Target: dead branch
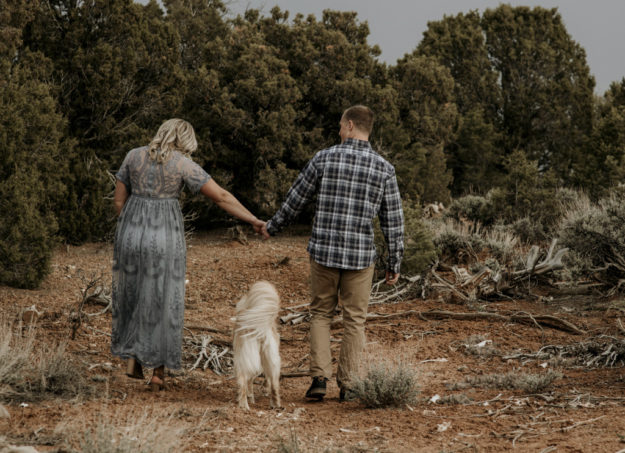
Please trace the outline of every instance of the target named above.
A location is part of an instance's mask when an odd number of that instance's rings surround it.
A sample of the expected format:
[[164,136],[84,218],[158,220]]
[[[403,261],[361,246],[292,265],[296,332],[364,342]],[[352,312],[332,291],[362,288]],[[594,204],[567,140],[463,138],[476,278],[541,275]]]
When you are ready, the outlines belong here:
[[603,415],[592,419],[584,420],[562,428],[562,432],[567,432],[579,426],[587,424],[592,423],[605,417],[605,415]]
[[[93,275],[89,277],[81,275],[80,279],[84,286],[80,291],[80,300],[76,309],[70,311],[69,318],[71,329],[71,339],[74,340],[77,332],[83,324],[83,319],[103,314],[110,310],[112,306],[111,290],[102,284],[103,278],[103,273],[98,276]],[[103,305],[105,308],[99,312],[90,314],[84,313],[83,309],[86,304],[94,304]]]
[[211,336],[202,336],[200,340],[201,344],[197,345],[197,339],[194,335],[193,337],[185,337],[185,340],[192,345],[195,349],[199,349],[196,360],[189,370],[189,372],[201,366],[203,370],[209,368],[218,375],[228,374],[232,368],[232,355],[231,346],[218,345]]
[[[429,320],[434,319],[478,320],[495,320],[505,322],[514,322],[548,327],[559,330],[580,335],[586,333],[568,321],[549,315],[533,315],[525,313],[519,313],[508,316],[489,312],[461,313],[435,310],[427,312],[412,310],[402,312],[389,314],[378,314],[370,313],[366,316],[368,321],[377,320],[384,320],[415,315]],[[332,322],[331,328],[336,328],[342,326],[342,320],[338,319]]]

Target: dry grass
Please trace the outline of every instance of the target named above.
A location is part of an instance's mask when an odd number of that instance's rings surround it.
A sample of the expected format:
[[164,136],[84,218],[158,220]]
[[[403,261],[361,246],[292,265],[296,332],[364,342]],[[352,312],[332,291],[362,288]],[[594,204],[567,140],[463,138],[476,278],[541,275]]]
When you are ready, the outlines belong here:
[[138,409],[123,407],[116,410],[112,410],[105,406],[94,420],[85,420],[71,424],[62,424],[57,427],[56,432],[63,435],[69,448],[77,449],[83,453],[164,453],[185,451],[187,440],[191,437],[191,433],[185,430],[180,422],[163,412],[150,408]]
[[33,327],[22,332],[22,326],[15,327],[6,321],[1,321],[2,331],[0,335],[0,400],[10,400],[33,401],[52,396],[72,397],[92,395],[93,389],[86,383],[82,371],[78,370],[65,351],[65,344],[56,345],[42,344],[36,344],[35,337],[36,331]]

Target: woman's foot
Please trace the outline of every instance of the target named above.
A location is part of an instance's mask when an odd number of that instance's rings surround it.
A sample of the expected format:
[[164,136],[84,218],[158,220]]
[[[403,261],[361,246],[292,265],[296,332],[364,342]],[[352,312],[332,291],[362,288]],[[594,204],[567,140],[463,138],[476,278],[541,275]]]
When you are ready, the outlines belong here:
[[149,383],[150,389],[152,391],[157,391],[165,389],[164,374],[164,366],[162,366],[154,369],[152,377]]
[[135,358],[129,358],[127,364],[126,375],[131,378],[138,379],[144,379],[142,367],[136,360]]

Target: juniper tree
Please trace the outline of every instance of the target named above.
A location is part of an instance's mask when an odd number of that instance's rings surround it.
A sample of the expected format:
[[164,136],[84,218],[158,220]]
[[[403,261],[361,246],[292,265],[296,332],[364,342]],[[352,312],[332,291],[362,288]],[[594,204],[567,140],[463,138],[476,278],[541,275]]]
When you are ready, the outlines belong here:
[[452,194],[459,195],[469,192],[485,192],[500,182],[501,172],[501,157],[497,151],[502,137],[498,132],[500,120],[501,104],[501,87],[497,82],[498,74],[494,69],[489,58],[480,16],[477,10],[452,16],[445,16],[442,20],[428,22],[428,27],[414,54],[434,57],[439,64],[449,69],[454,81],[454,97],[459,115],[458,131],[446,146],[449,167],[453,173]]
[[574,178],[572,171],[574,164],[584,160],[583,149],[584,141],[591,131],[592,122],[594,78],[590,74],[584,49],[573,40],[568,33],[557,9],[501,6],[495,9],[487,9],[483,15],[482,25],[485,33],[488,52],[499,75],[503,99],[501,131],[504,135],[504,152],[506,156],[518,149],[524,150],[528,159],[537,160],[541,171],[552,170],[562,183],[571,183]]
[[449,198],[449,185],[452,179],[451,173],[446,167],[443,149],[454,134],[457,123],[457,110],[454,102],[453,81],[448,70],[436,62],[433,58],[409,55],[400,60],[392,72],[397,92],[397,101],[401,131],[396,133],[392,158],[396,166],[399,184],[403,194],[423,202],[441,201],[446,203]]

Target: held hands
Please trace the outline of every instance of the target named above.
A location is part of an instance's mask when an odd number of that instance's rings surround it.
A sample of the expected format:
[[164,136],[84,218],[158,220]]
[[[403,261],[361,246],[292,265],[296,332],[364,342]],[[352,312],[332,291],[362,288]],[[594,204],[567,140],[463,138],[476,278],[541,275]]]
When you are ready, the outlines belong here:
[[386,279],[385,277],[386,284],[390,285],[394,285],[398,281],[400,274],[398,273],[394,273],[388,270],[386,272]]
[[258,219],[256,219],[250,223],[252,224],[252,225],[256,234],[260,234],[264,240],[268,239],[270,236],[266,228],[266,222]]
[[261,233],[264,241],[270,238],[270,234],[268,233],[267,226],[266,227],[267,223],[266,221],[264,225],[262,228]]

